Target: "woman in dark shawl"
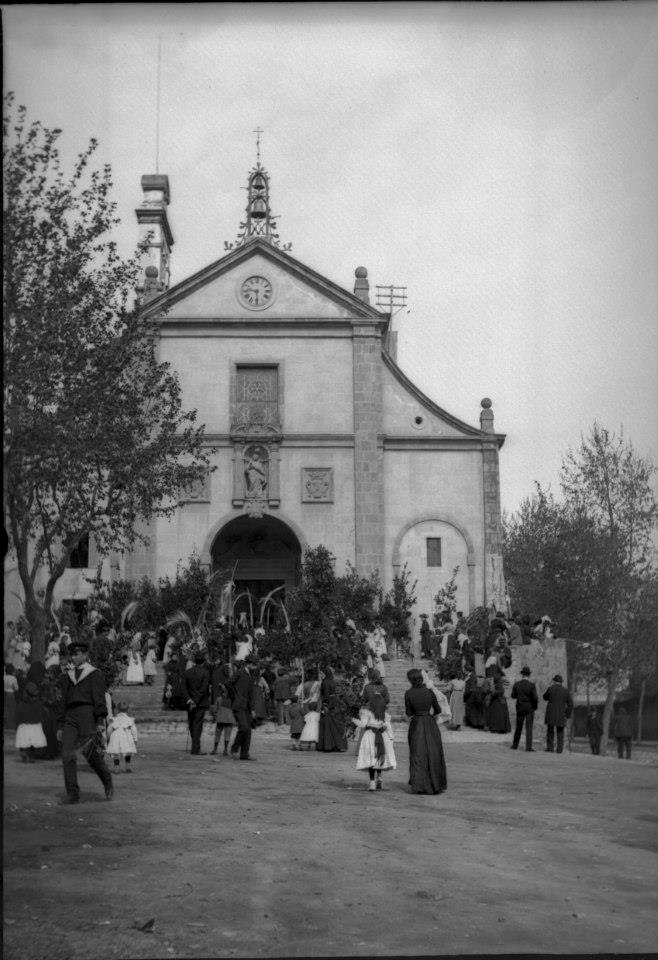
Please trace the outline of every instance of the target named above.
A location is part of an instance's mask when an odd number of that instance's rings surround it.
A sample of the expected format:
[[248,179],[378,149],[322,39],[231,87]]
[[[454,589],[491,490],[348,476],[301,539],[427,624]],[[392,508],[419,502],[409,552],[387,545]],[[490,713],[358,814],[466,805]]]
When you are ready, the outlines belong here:
[[511,725],[509,715],[509,711],[502,683],[497,683],[492,694],[487,712],[487,725],[490,732],[505,734],[511,732]]
[[332,669],[327,667],[321,685],[321,700],[322,704],[317,745],[316,750],[326,752],[342,752],[347,750],[347,742],[345,730],[345,718],[336,693],[336,685]]
[[410,720],[408,735],[410,772],[409,783],[412,793],[427,794],[439,794],[447,788],[447,775],[441,737],[436,718],[442,712],[436,697],[433,691],[424,686],[422,672],[417,669],[412,669],[406,674],[411,686],[405,693],[405,711]]
[[485,723],[485,691],[480,685],[475,673],[471,673],[466,680],[464,692],[465,716],[465,725],[478,729],[484,729]]

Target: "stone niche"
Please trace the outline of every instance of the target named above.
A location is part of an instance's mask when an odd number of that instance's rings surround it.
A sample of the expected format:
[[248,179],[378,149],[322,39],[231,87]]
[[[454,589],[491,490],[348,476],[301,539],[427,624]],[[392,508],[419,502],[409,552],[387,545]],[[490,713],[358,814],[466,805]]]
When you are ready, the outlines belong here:
[[279,482],[280,464],[279,443],[267,443],[259,440],[248,442],[233,442],[233,493],[232,502],[234,507],[243,507],[250,515],[261,516],[266,507],[278,507],[280,503]]
[[327,467],[303,467],[301,473],[301,487],[302,493],[301,498],[303,503],[332,503],[334,499],[334,485],[333,468]]

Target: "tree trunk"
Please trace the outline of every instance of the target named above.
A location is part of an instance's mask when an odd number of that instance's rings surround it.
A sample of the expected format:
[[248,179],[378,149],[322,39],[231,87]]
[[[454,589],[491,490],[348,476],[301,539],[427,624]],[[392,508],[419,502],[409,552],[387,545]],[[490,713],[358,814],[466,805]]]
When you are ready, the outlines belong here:
[[643,711],[646,685],[646,681],[644,678],[641,683],[638,709],[637,732],[637,742],[639,745],[642,741],[643,727]]
[[601,743],[601,755],[606,755],[609,733],[610,723],[612,715],[617,684],[617,677],[616,673],[610,676],[607,681],[607,692],[602,719],[603,731]]
[[37,600],[32,590],[26,592],[25,605],[25,615],[30,628],[31,656],[32,662],[43,660],[45,656],[45,639],[47,619],[47,615],[45,609]]

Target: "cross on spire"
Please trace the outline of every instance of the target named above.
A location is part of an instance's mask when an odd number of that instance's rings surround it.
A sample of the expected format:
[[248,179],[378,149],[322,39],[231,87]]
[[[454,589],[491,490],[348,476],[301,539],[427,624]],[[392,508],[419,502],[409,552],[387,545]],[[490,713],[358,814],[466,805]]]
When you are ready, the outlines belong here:
[[260,135],[264,132],[259,126],[253,131],[257,136],[256,146],[257,148],[257,163],[261,164],[260,163]]

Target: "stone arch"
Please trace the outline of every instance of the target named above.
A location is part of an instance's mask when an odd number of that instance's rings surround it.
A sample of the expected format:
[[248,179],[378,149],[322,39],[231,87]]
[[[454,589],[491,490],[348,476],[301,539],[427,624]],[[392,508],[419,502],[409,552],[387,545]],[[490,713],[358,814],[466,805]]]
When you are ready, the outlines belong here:
[[400,547],[405,534],[415,526],[421,523],[428,522],[439,522],[447,524],[453,527],[461,535],[465,542],[467,547],[467,563],[470,567],[476,564],[474,544],[467,530],[453,517],[447,514],[441,515],[432,513],[418,515],[402,527],[398,533],[394,542],[392,556],[392,564],[395,572],[400,565]]
[[304,545],[304,541],[293,527],[279,516],[268,513],[256,515],[243,511],[234,511],[213,526],[204,544],[204,557],[214,569],[230,576],[235,585],[234,615],[244,613],[251,619],[258,614],[262,601],[276,590],[282,602],[289,591],[299,583]]
[[463,587],[467,591],[466,604],[469,611],[473,608],[476,596],[475,584],[476,558],[474,543],[469,533],[457,519],[448,514],[424,513],[415,516],[400,529],[395,539],[392,552],[392,560],[393,574],[398,573],[402,564],[402,545],[407,534],[419,525],[427,523],[439,523],[452,527],[462,541],[466,549],[466,575]]
[[[225,514],[210,527],[202,548],[200,558],[202,563],[212,564],[212,551],[213,545],[221,532],[228,524],[245,515],[244,511],[236,509]],[[287,516],[278,512],[275,518],[272,514],[263,514],[267,517],[272,517],[287,526],[297,539],[300,545],[302,556],[309,546],[301,528]]]

